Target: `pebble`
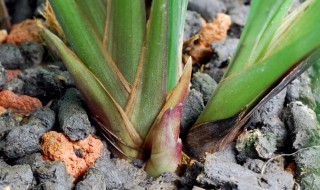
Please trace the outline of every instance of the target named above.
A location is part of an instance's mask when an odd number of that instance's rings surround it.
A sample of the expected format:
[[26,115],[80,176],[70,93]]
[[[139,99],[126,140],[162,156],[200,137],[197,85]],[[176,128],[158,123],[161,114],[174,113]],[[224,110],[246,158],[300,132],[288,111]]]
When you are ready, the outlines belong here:
[[26,63],[20,66],[21,69],[25,69],[31,67],[35,65],[38,65],[42,63],[43,57],[45,51],[43,46],[40,44],[36,42],[30,41],[32,42],[25,42],[21,43],[19,47],[22,54]]
[[224,13],[226,12],[226,8],[224,3],[219,0],[189,0],[188,3],[188,10],[195,11],[199,13],[204,18],[208,21],[210,21],[219,13]]
[[38,108],[33,112],[29,118],[28,124],[30,124],[40,126],[46,129],[46,131],[52,130],[54,126],[56,119],[56,115],[54,111],[53,112],[50,108],[44,107],[40,107],[42,108]]
[[7,30],[0,30],[0,44],[2,44],[7,40],[7,36],[8,36]]
[[84,139],[92,132],[92,128],[90,124],[88,116],[86,111],[84,108],[82,100],[80,93],[77,89],[73,88],[69,88],[71,89],[67,89],[65,94],[61,102],[59,110],[59,120],[60,126],[65,135],[69,137],[71,140],[75,141],[77,140]]
[[17,116],[21,117],[26,115],[33,111],[34,110],[40,107],[42,107],[42,104],[40,100],[39,99],[24,95],[18,95],[9,90],[4,90],[0,92],[0,106],[5,107],[3,108],[9,109]]
[[194,89],[191,89],[186,97],[184,101],[182,111],[183,109],[182,116],[180,133],[186,135],[188,131],[191,127],[196,121],[200,114],[204,108],[203,98],[202,94],[198,91]]
[[45,161],[43,159],[41,153],[32,153],[34,154],[27,155],[16,160],[14,162],[15,165],[28,165],[30,166],[32,171],[35,172],[38,167],[44,164]]
[[6,83],[7,81],[7,72],[1,64],[1,61],[0,64],[0,91]]
[[291,102],[285,109],[283,113],[284,120],[286,125],[289,129],[293,143],[293,147],[297,150],[314,145],[318,145],[320,142],[320,135],[318,129],[319,124],[317,120],[317,118],[315,112],[300,102]]
[[0,166],[0,189],[4,190],[8,189],[8,190],[12,189],[13,190],[20,190],[31,189],[33,180],[34,179],[33,174],[29,165],[17,165],[13,166]]
[[68,190],[72,189],[73,185],[73,180],[72,176],[67,173],[66,168],[64,163],[56,161],[47,161],[43,163],[35,170],[35,177],[36,175],[38,182],[39,180],[39,184],[37,187],[38,189],[47,190]]
[[202,26],[201,17],[197,12],[191,11],[187,11],[186,14],[184,30],[184,40],[186,40],[195,35],[199,32]]
[[75,190],[86,190],[91,189],[100,190],[108,188],[106,186],[104,175],[99,171],[95,171],[93,172],[92,170],[87,172],[83,180],[77,183],[75,187]]
[[8,132],[8,133],[5,137],[1,142],[0,145],[0,149],[3,154],[8,158],[18,158],[34,153],[39,152],[41,151],[41,147],[39,142],[42,135],[46,132],[44,128],[34,125],[29,125],[27,124],[22,126],[14,128]]
[[[71,175],[76,179],[77,179],[100,157],[103,146],[102,142],[98,139],[95,138],[90,135],[85,139],[74,142],[69,140],[64,134],[55,132],[56,131],[50,131],[42,136],[42,140],[41,145],[43,158],[46,160],[57,161],[63,161],[66,166],[67,172]],[[78,150],[81,149],[83,156],[77,156],[76,151],[80,151]]]
[[13,25],[7,38],[7,42],[13,44],[19,44],[25,42],[33,41],[38,42],[40,43],[41,41],[39,37],[38,30],[37,22],[36,20],[28,19],[18,24]]
[[0,62],[5,69],[16,69],[20,68],[21,65],[25,64],[24,58],[18,46],[14,44],[1,44],[0,47]]
[[205,105],[209,100],[213,92],[217,86],[217,83],[207,74],[198,72],[194,74],[191,80],[192,86],[192,88],[200,92],[203,96],[203,101]]
[[232,57],[235,51],[239,41],[239,39],[235,39],[229,38],[231,39],[226,39],[222,41],[216,42],[211,43],[211,47],[213,52],[213,55],[210,62],[212,62],[214,66],[220,68],[224,66],[224,68]]

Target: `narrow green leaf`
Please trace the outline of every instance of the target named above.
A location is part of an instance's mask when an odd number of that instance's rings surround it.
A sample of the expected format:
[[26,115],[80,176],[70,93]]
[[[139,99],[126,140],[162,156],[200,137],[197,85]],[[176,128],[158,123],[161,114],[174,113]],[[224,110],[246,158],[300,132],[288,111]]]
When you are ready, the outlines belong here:
[[144,38],[146,23],[145,3],[144,0],[111,0],[109,7],[110,12],[108,18],[106,29],[107,29],[107,38],[106,40],[108,49],[113,59],[129,83],[133,84],[141,53]]
[[169,10],[168,8],[169,14],[169,20],[168,53],[168,91],[170,91],[175,86],[178,81],[179,76],[179,67],[181,67],[182,48],[183,40],[184,25],[185,21],[185,16],[187,8],[188,1],[186,0],[180,0],[178,1],[170,1],[168,2]]
[[41,33],[47,43],[57,51],[60,55],[66,65],[68,70],[75,81],[77,87],[81,92],[89,108],[92,113],[92,116],[102,124],[102,128],[107,130],[107,135],[109,131],[110,131],[120,139],[124,142],[116,144],[124,151],[126,155],[132,157],[137,157],[138,151],[128,147],[135,147],[137,148],[141,146],[142,141],[133,126],[120,106],[116,103],[114,98],[110,94],[103,86],[94,74],[88,70],[88,69],[72,51],[66,47],[64,43],[57,37],[49,31],[44,28]]
[[249,16],[246,24],[241,36],[240,41],[237,47],[236,52],[224,76],[226,77],[240,70],[245,67],[249,66],[257,62],[261,57],[265,51],[271,41],[274,34],[281,21],[286,14],[291,5],[293,0],[284,0],[268,1],[252,0]]
[[103,45],[101,40],[97,34],[96,30],[92,26],[88,21],[76,2],[72,0],[68,1],[62,0],[51,0],[50,3],[52,6],[56,16],[66,36],[71,47],[75,53],[81,60],[94,74],[103,84],[110,92],[112,95],[121,106],[125,105],[128,95],[128,88],[126,88],[126,82],[121,74],[115,66]]
[[141,137],[145,138],[151,126],[162,107],[164,103],[167,89],[167,79],[168,49],[167,50],[168,42],[168,0],[154,0],[152,3],[151,14],[147,24],[146,39],[138,69],[135,81],[129,101],[126,108],[126,112],[131,116],[131,119]]

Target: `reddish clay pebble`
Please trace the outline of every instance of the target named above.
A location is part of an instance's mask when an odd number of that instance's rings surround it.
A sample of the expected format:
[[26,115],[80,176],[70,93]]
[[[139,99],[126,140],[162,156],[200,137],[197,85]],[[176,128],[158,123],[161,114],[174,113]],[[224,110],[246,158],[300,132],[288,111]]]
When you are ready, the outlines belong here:
[[36,20],[28,19],[18,24],[12,26],[11,30],[7,38],[7,43],[18,44],[22,43],[23,42],[33,41],[40,42],[39,38],[37,22]]
[[76,141],[72,141],[67,138],[63,133],[59,133],[54,131],[50,131],[42,136],[42,145],[41,143],[43,159],[47,160],[58,161],[62,161],[66,164],[67,172],[70,174],[76,179],[82,175],[96,160],[96,159],[100,157],[103,146],[102,142],[98,139],[94,138],[91,134],[86,138],[82,140]]
[[42,107],[42,104],[40,100],[39,99],[24,95],[17,95],[11,91],[9,90],[4,90],[0,92],[0,106],[5,108],[7,109],[11,109],[13,113],[17,116],[21,117],[26,115],[28,114],[37,108]]
[[3,44],[7,39],[8,34],[6,30],[0,30],[0,44]]
[[21,70],[19,69],[9,69],[5,70],[7,71],[7,80],[8,82],[17,77],[21,72]]

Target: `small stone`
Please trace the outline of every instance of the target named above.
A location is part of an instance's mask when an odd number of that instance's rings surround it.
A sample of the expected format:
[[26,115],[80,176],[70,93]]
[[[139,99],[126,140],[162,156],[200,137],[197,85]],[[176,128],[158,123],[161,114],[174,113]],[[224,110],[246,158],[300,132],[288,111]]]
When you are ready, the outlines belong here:
[[289,129],[290,130],[293,143],[293,147],[298,150],[302,148],[307,147],[314,145],[318,145],[320,142],[320,137],[318,129],[319,124],[317,120],[317,118],[315,112],[300,102],[291,102],[285,109],[283,113],[283,116],[285,123]]
[[34,153],[39,152],[41,151],[40,140],[41,136],[45,133],[45,128],[34,125],[24,125],[19,127],[14,128],[6,135],[4,140],[2,140],[2,144],[0,144],[0,148],[6,157],[11,158],[18,158]]
[[[10,111],[7,111],[1,115],[0,116],[0,142],[7,134],[10,130],[14,129],[14,128],[19,126],[19,122]],[[1,106],[0,108],[1,110]]]
[[1,64],[1,61],[0,64],[0,91],[6,83],[8,79],[8,74],[7,72]]
[[224,4],[219,0],[189,0],[188,3],[188,10],[195,11],[201,14],[207,21],[211,21],[218,13],[224,13],[226,12],[226,8]]
[[115,159],[110,159],[105,156],[101,156],[96,162],[88,171],[89,172],[93,171],[94,172],[98,171],[102,173],[104,176],[105,182],[107,189],[107,190],[118,189],[141,189],[147,185],[147,176],[146,172],[133,166],[126,161],[125,160]]
[[228,14],[231,16],[232,22],[234,24],[238,25],[242,27],[244,27],[246,22],[249,15],[250,6],[242,5],[237,7],[236,7],[230,10]]
[[195,35],[199,32],[202,26],[201,20],[201,16],[196,12],[192,11],[187,11],[186,14],[184,30],[184,40],[186,40]]
[[215,67],[221,68],[221,67],[226,65],[231,59],[239,41],[239,39],[225,39],[227,40],[217,42],[213,42],[211,45],[211,47],[213,51],[213,56],[211,59],[211,61]]
[[181,124],[181,128],[180,130],[181,134],[187,134],[187,133],[190,128],[195,122],[204,108],[203,98],[202,94],[198,91],[194,89],[192,89],[189,93],[185,99],[183,104],[183,108]]
[[85,109],[84,110],[83,104],[80,93],[75,88],[71,88],[66,91],[66,92],[61,102],[59,110],[59,118],[60,126],[65,135],[69,137],[70,139],[74,141],[86,138],[92,131],[92,128],[90,124],[88,116]]
[[25,64],[21,65],[20,67],[21,69],[25,69],[31,67],[35,65],[38,65],[42,63],[43,56],[45,51],[43,46],[40,44],[36,42],[30,41],[32,42],[25,42],[21,43],[19,47],[22,54],[25,60]]
[[[103,146],[102,142],[100,140],[93,138],[90,134],[86,139],[73,142],[71,141],[65,136],[61,133],[58,133],[54,131],[50,131],[42,136],[42,141],[41,145],[42,149],[42,153],[45,160],[51,160],[62,161],[65,163],[67,171],[70,174],[76,179],[84,173],[96,160],[96,159],[100,157]],[[77,156],[75,152],[80,148],[84,156],[82,158]]]
[[176,184],[174,184],[178,181],[179,177],[174,173],[163,173],[163,174],[154,180],[151,185],[146,188],[152,190],[167,189],[176,189]]
[[237,140],[236,148],[238,152],[237,158],[240,162],[244,162],[249,158],[254,159],[258,158],[267,159],[271,158],[276,150],[276,143],[275,136],[272,134],[268,133],[264,134],[259,130],[252,130],[244,133],[239,136]]
[[56,161],[52,162],[47,161],[43,163],[36,169],[35,174],[36,177],[39,182],[38,189],[49,190],[68,190],[72,189],[74,179],[67,173],[66,168],[64,163]]
[[8,35],[7,30],[0,30],[0,44],[3,44],[7,39]]
[[304,73],[303,73],[299,76],[293,81],[288,85],[288,89],[286,99],[288,103],[295,101],[300,101],[304,104],[306,104],[309,108],[314,109],[315,109],[316,105],[316,101],[313,94],[312,93],[311,84],[311,80],[306,72]]
[[23,88],[25,83],[24,82],[24,81],[18,78],[13,78],[13,79],[9,81],[4,85],[3,89],[5,90],[9,90],[17,94],[24,94]]
[[0,106],[1,106],[7,109],[11,109],[13,113],[17,116],[21,117],[28,114],[37,108],[42,107],[42,103],[36,98],[24,95],[17,95],[12,92],[13,91],[8,90],[4,90],[0,92]]
[[100,171],[88,171],[85,176],[83,180],[77,183],[75,190],[89,190],[87,189],[100,190],[100,189],[102,190],[107,188],[106,185],[105,181],[104,176]]
[[32,153],[34,154],[27,155],[14,161],[14,164],[17,165],[25,165],[25,164],[30,166],[32,171],[35,172],[37,168],[43,164],[45,162],[42,157],[41,153]]
[[224,70],[226,69],[222,68],[217,68],[214,66],[213,65],[213,64],[209,62],[209,63],[206,64],[206,70],[205,68],[204,73],[206,73],[210,76],[218,83],[220,82],[224,74]]
[[28,124],[33,125],[41,126],[42,127],[46,129],[46,131],[47,131],[51,130],[54,126],[56,118],[56,116],[55,112],[50,109],[51,108],[42,107],[41,108],[37,108],[34,112],[32,112],[29,119]]
[[31,189],[33,180],[33,174],[29,165],[17,165],[13,166],[0,166],[0,189],[6,190],[5,189],[7,188],[8,190],[12,189],[13,190],[20,190]]
[[1,45],[0,46],[0,62],[5,69],[17,69],[21,67],[19,66],[25,64],[24,59],[20,51],[19,47],[13,44],[3,44]]
[[192,87],[193,88],[198,91],[203,95],[203,101],[205,105],[209,100],[213,92],[217,86],[217,83],[207,74],[198,72],[194,74],[192,80],[191,79]]
[[19,69],[7,69],[6,71],[8,76],[7,77],[7,81],[10,81],[17,77],[21,72],[21,70]]
[[36,20],[28,19],[18,24],[13,25],[7,38],[7,42],[13,44],[19,44],[25,42],[31,41],[35,41],[40,43],[41,41],[39,38],[37,22]]

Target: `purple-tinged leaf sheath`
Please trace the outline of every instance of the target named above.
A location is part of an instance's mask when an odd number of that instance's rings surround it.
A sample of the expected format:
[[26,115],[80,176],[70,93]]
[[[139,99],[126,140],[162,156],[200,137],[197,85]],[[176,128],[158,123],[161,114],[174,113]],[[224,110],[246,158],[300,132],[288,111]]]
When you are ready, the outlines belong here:
[[155,134],[153,138],[152,148],[150,158],[146,164],[146,170],[148,174],[155,177],[159,176],[161,173],[170,171],[173,172],[175,171],[178,165],[181,155],[182,149],[182,145],[181,140],[179,137],[180,127],[180,123],[182,115],[182,103],[172,108],[170,108],[164,112],[161,119],[156,127],[153,128]]

